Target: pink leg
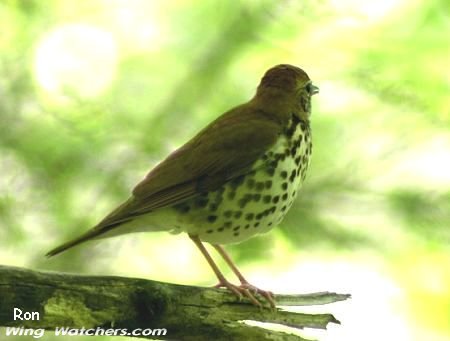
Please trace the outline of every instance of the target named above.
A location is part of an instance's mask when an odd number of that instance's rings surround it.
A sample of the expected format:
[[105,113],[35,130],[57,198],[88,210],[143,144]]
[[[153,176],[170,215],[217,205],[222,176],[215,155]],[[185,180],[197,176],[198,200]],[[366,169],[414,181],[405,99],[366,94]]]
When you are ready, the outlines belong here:
[[243,286],[237,286],[227,281],[223,274],[222,274],[212,258],[207,251],[205,247],[202,243],[198,236],[189,235],[189,236],[199,249],[203,255],[214,272],[220,283],[215,287],[225,287],[236,295],[241,299],[243,295],[245,296],[255,305],[262,307],[261,303],[259,302],[249,290],[250,289]]
[[223,247],[217,244],[213,244],[213,246],[218,252],[229,266],[234,273],[238,278],[241,283],[241,288],[252,291],[261,295],[267,300],[272,308],[276,308],[276,302],[275,302],[273,293],[269,291],[262,290],[250,284],[243,276],[237,268]]

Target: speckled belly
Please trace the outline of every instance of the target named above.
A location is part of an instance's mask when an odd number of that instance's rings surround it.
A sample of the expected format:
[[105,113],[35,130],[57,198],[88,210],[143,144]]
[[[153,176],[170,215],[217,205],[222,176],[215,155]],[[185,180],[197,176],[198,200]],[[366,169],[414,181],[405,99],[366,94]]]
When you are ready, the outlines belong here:
[[258,233],[265,233],[280,223],[293,203],[299,189],[305,178],[310,158],[312,148],[309,128],[302,124],[297,124],[290,135],[282,134],[273,148],[264,154],[262,158],[256,162],[251,172],[228,182],[215,191],[207,192],[195,198],[174,206],[177,215],[174,233],[185,232],[199,236],[202,241],[219,244],[234,243],[243,241]]

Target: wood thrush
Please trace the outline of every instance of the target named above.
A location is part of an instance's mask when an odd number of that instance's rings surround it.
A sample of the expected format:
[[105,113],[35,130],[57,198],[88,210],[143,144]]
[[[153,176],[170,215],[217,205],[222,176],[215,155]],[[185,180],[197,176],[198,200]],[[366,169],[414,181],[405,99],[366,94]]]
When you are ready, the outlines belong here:
[[[55,255],[88,240],[135,232],[168,231],[174,233],[186,232],[203,254],[219,280],[217,287],[225,287],[240,297],[245,296],[258,306],[262,305],[254,296],[259,293],[274,307],[275,303],[271,292],[258,289],[247,282],[220,244],[241,242],[259,233],[266,232],[279,224],[291,206],[306,175],[312,148],[309,120],[311,112],[311,96],[318,92],[306,73],[298,67],[282,64],[269,69],[262,78],[255,96],[248,102],[229,110],[211,123],[184,145],[172,153],[152,170],[134,189],[130,198],[114,210],[94,227],[78,237],[48,252],[47,256]],[[242,283],[238,286],[227,281],[205,248],[203,242],[211,243]]]

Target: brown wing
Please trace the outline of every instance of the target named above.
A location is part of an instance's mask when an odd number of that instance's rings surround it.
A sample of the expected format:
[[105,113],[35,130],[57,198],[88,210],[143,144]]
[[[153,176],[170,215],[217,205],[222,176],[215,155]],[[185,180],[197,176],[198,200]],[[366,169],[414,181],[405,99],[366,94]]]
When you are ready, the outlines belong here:
[[264,118],[264,114],[260,112],[255,112],[246,106],[241,106],[225,114],[209,125],[190,141],[170,155],[150,172],[143,181],[134,188],[133,195],[139,203],[135,210],[146,211],[175,204],[205,191],[215,190],[225,182],[249,171],[252,165],[270,146],[274,144],[282,129],[277,122]]
[[264,151],[274,144],[281,131],[281,125],[277,122],[267,118],[264,112],[258,111],[247,104],[238,107],[226,113],[210,124],[192,139],[171,154],[151,171],[134,189],[132,197],[109,214],[96,226],[78,238],[63,245],[49,252],[49,256],[56,254],[87,240],[94,238],[138,216],[159,208],[167,207],[196,196],[202,192],[214,190],[220,187],[223,183],[250,171],[254,162],[263,155]]

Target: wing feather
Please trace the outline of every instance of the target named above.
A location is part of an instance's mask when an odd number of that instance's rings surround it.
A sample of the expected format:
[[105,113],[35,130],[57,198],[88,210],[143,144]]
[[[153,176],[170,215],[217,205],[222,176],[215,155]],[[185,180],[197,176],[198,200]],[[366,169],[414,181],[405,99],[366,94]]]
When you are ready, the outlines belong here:
[[171,154],[150,172],[143,181],[134,188],[133,195],[143,206],[150,210],[161,206],[161,201],[165,202],[163,206],[172,205],[179,201],[181,192],[181,199],[185,200],[202,192],[215,190],[225,182],[248,172],[252,166],[275,142],[281,131],[281,126],[273,120],[265,119],[262,113],[249,110],[238,115],[233,111],[229,112],[212,123],[186,144]]

